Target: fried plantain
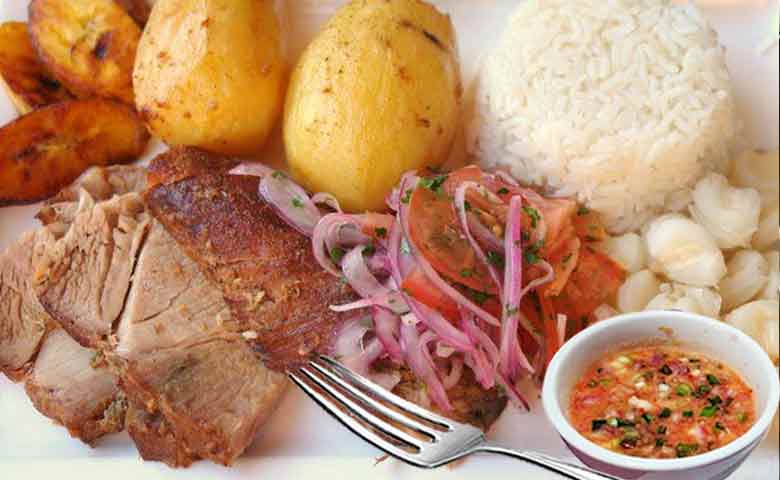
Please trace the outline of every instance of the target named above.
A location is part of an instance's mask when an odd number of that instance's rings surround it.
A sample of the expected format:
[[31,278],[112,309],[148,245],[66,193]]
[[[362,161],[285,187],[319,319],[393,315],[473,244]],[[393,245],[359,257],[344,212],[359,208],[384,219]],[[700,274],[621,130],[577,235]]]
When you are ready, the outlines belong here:
[[0,25],[0,82],[5,88],[18,112],[22,115],[42,106],[73,98],[44,68],[31,44],[27,24],[22,22],[7,22]]
[[119,100],[133,105],[132,73],[137,48],[141,33],[140,28],[126,11],[113,0],[32,0],[29,7],[30,31],[33,46],[48,69],[70,92],[81,98],[96,96]]
[[151,9],[151,3],[147,0],[115,0],[139,25],[143,26],[148,19]]
[[25,115],[0,129],[0,206],[5,205],[30,203],[50,197],[77,178],[83,171],[92,166],[125,163],[135,160],[142,154],[149,139],[149,134],[133,109],[129,106],[118,102],[102,99],[66,101],[41,108]]

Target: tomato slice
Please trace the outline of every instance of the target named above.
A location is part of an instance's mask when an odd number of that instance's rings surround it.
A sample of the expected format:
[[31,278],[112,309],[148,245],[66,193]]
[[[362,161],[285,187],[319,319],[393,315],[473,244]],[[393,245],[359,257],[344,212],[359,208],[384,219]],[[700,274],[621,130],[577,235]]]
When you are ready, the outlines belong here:
[[423,187],[417,187],[411,197],[409,217],[409,234],[414,245],[439,274],[451,281],[465,285],[475,290],[493,294],[498,291],[491,278],[486,265],[480,261],[468,240],[462,232],[451,200],[448,195]]
[[560,296],[562,302],[568,305],[569,315],[581,319],[588,316],[599,306],[606,302],[616,294],[618,289],[625,281],[626,273],[621,266],[604,254],[586,245],[580,249],[577,268],[573,271]]
[[[458,304],[443,292],[434,286],[422,270],[418,268],[412,271],[402,282],[402,290],[418,301],[442,314],[446,318],[450,320],[454,323],[458,322],[460,318],[460,313]],[[487,312],[497,317],[500,317],[501,311],[501,306],[499,301],[494,297],[489,297],[479,304]]]
[[370,212],[369,212],[366,213],[362,228],[362,232],[366,235],[378,240],[383,240],[387,238],[391,229],[393,228],[395,220],[395,216]]

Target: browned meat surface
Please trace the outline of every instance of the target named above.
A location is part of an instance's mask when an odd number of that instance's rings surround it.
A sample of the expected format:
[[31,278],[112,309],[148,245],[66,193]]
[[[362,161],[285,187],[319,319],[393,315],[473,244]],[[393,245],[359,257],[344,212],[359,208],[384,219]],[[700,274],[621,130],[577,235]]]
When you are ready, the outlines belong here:
[[69,334],[83,346],[89,348],[98,348],[106,342],[114,324],[122,311],[138,253],[152,221],[145,215],[142,201],[137,194],[129,193],[98,204],[77,214],[65,236],[48,246],[40,261],[34,277],[35,288],[41,303],[46,310]]
[[136,404],[145,406],[145,415],[131,432],[145,458],[165,461],[172,466],[187,466],[191,460],[202,458],[229,466],[252,442],[258,430],[273,412],[287,384],[285,376],[268,370],[258,362],[250,347],[241,340],[230,341],[218,339],[190,347],[155,351],[126,364],[121,384]]
[[23,375],[26,367],[33,358],[47,329],[51,323],[51,319],[40,304],[32,288],[32,278],[35,268],[36,258],[40,253],[40,245],[46,243],[50,238],[50,234],[42,229],[37,231],[24,234],[17,242],[0,255],[0,370],[13,380],[19,380]]
[[100,368],[93,364],[98,352],[82,347],[63,330],[57,329],[47,335],[40,350],[33,369],[26,381],[25,389],[33,404],[41,413],[66,427],[72,436],[76,437],[90,444],[103,435],[120,431],[123,429],[125,401],[119,389],[117,376],[104,368]]
[[220,174],[228,171],[239,163],[236,159],[216,155],[191,147],[175,147],[154,158],[150,163],[148,169],[148,181],[150,188],[159,184],[170,184],[191,177],[206,174]]
[[447,392],[453,408],[453,412],[443,412],[437,409],[427,396],[425,385],[408,369],[388,360],[380,360],[374,367],[378,373],[400,375],[400,381],[393,390],[393,393],[403,398],[461,423],[468,423],[487,432],[497,420],[506,407],[508,402],[506,396],[502,396],[496,388],[486,391],[479,385],[470,369],[465,369],[459,382]]
[[128,405],[126,416],[126,429],[133,440],[142,458],[148,461],[155,461],[164,462],[174,467],[189,467],[196,459],[181,440],[176,437],[171,426],[160,412],[151,413],[147,412],[144,406],[131,401]]
[[158,185],[148,190],[145,196],[150,211],[166,228],[191,257],[196,260],[210,279],[220,287],[235,319],[245,329],[257,332],[256,344],[265,362],[272,368],[282,370],[299,362],[326,342],[343,316],[330,311],[330,305],[350,302],[356,298],[349,287],[320,268],[312,254],[309,240],[283,223],[266,203],[258,198],[256,178],[225,175],[206,175],[186,179],[167,185]]

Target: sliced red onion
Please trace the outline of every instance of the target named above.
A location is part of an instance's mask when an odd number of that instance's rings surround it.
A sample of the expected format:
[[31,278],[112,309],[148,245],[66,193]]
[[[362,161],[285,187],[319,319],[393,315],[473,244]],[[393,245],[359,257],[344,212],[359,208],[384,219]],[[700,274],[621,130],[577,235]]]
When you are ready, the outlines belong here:
[[437,311],[417,301],[410,297],[406,296],[406,301],[412,311],[421,323],[437,334],[442,341],[455,348],[461,351],[468,352],[472,351],[474,347],[468,336],[453,325]]
[[488,268],[490,275],[498,290],[500,299],[503,304],[503,295],[502,280],[498,271],[489,260],[485,252],[471,233],[468,217],[469,217],[466,207],[466,193],[471,188],[477,189],[481,186],[474,182],[463,182],[457,187],[454,197],[455,210],[460,222],[461,229],[465,234],[469,242],[477,255],[478,259]]
[[343,213],[338,200],[332,194],[326,193],[316,193],[312,198],[312,202],[316,205],[326,205],[335,211],[339,213]]
[[383,295],[390,293],[385,286],[380,283],[368,268],[364,255],[364,251],[369,247],[362,245],[350,250],[344,257],[341,263],[344,276],[350,285],[362,298],[366,299]]
[[503,252],[503,241],[498,239],[493,232],[482,224],[475,215],[468,213],[468,225],[478,243],[485,245],[488,250],[495,252]]
[[400,332],[400,317],[383,308],[375,307],[373,316],[374,322],[374,328],[377,338],[383,345],[388,354],[395,360],[399,361],[403,361],[403,354],[398,339]]
[[340,305],[332,305],[328,308],[333,312],[342,313],[368,308],[379,307],[389,310],[398,315],[402,315],[410,311],[402,295],[398,292],[390,291],[387,293],[372,297],[359,300],[351,303]]
[[310,198],[305,190],[280,172],[263,177],[259,186],[259,194],[277,213],[288,225],[308,237],[312,236],[316,226],[322,217],[320,212]]
[[461,378],[463,373],[464,361],[460,356],[453,356],[450,361],[450,369],[448,373],[443,377],[442,382],[443,386],[445,390],[449,390],[458,384]]
[[229,171],[229,175],[238,175],[251,176],[264,177],[273,174],[275,170],[261,163],[242,163]]
[[557,338],[559,347],[565,343],[566,332],[567,322],[567,316],[562,314],[557,314],[556,328]]
[[420,344],[420,338],[416,327],[402,323],[401,326],[401,339],[400,344],[405,355],[406,363],[417,378],[421,380],[427,387],[427,392],[432,401],[436,403],[441,409],[448,412],[452,410],[452,407],[447,396],[446,391],[438,377],[433,365],[427,361],[423,354]]
[[363,340],[365,336],[370,330],[370,319],[366,317],[354,317],[343,322],[338,332],[334,337],[330,350],[332,355],[339,358],[350,358],[359,355],[364,349]]
[[471,339],[477,348],[466,358],[472,360],[470,366],[474,372],[477,380],[486,390],[494,387],[495,383],[495,377],[496,371],[499,361],[499,351],[492,339],[482,330],[475,323],[474,315],[470,312],[461,309],[461,324],[464,331]]
[[378,339],[375,338],[368,343],[363,351],[356,355],[349,357],[340,359],[341,363],[347,368],[379,385],[388,390],[392,390],[401,380],[400,374],[396,372],[390,374],[374,372],[371,368],[371,365],[384,355],[385,351],[383,345]]
[[361,216],[357,216],[335,213],[324,216],[315,226],[312,237],[312,246],[315,258],[324,269],[335,276],[340,277],[342,271],[332,262],[331,253],[337,248],[348,250],[360,245],[366,245],[370,244],[370,238],[361,232]]
[[523,257],[521,224],[522,206],[522,198],[518,196],[513,196],[510,202],[505,237],[505,259],[506,263],[504,283],[505,287],[505,299],[501,330],[500,361],[499,365],[502,374],[506,376],[510,381],[515,381],[519,376],[521,368],[533,374],[533,368],[523,352],[518,337],[518,323],[523,292],[522,281],[522,273]]
[[[399,216],[402,229],[403,235],[407,240],[407,244],[417,264],[426,276],[430,280],[432,285],[440,290],[457,303],[471,311],[477,316],[492,325],[499,326],[500,324],[499,320],[476,304],[444,281],[438,273],[419,251],[410,239],[408,219],[409,215],[409,205],[402,202],[400,207]],[[402,183],[402,191],[407,191],[408,186]]]
[[501,170],[494,171],[495,176],[504,182],[514,187],[519,187],[519,184],[512,175],[505,171]]

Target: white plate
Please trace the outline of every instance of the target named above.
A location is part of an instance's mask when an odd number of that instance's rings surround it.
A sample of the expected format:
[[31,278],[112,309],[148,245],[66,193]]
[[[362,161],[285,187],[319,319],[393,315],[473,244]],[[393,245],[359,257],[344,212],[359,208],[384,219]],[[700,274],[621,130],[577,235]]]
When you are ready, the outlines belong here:
[[[3,377],[0,381],[0,479],[70,478],[111,480],[165,478],[202,479],[225,478],[371,478],[375,479],[434,478],[516,478],[554,479],[559,478],[515,461],[494,457],[470,458],[455,470],[419,471],[394,461],[373,465],[378,452],[342,428],[295,389],[291,389],[280,409],[255,443],[231,470],[200,461],[189,470],[173,471],[162,465],[142,462],[126,434],[105,439],[93,450],[68,437],[67,432],[36,412],[20,386],[11,383]],[[777,0],[768,5],[739,8],[708,9],[707,13],[728,49],[728,58],[745,123],[748,140],[755,147],[778,148],[778,52],[776,48],[763,55],[756,50],[769,31],[771,12],[777,11]],[[433,2],[451,15],[458,31],[461,59],[466,80],[472,79],[482,54],[495,40],[508,14],[519,2],[507,0],[449,0]],[[538,400],[534,399],[531,414],[524,414],[509,408],[491,433],[492,438],[513,447],[532,449],[563,457],[572,458],[545,419]],[[288,14],[292,38],[290,44],[293,57],[297,55],[322,23],[343,0],[289,0]],[[733,479],[766,479],[778,477],[778,430],[777,421],[770,436]],[[36,227],[33,217],[37,207],[0,209],[0,251],[22,232]],[[0,4],[0,21],[25,19],[27,2],[23,0],[3,0]],[[9,100],[0,93],[0,125],[15,117]],[[743,3],[766,4],[758,0]]]

